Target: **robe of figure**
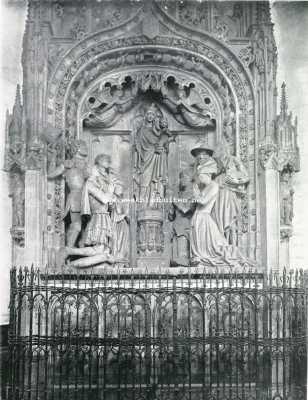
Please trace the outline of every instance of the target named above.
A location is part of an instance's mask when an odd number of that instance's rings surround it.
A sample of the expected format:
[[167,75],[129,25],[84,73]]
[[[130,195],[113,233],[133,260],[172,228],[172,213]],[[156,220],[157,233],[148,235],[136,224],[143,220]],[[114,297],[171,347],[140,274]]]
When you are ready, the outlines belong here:
[[200,263],[213,266],[226,265],[232,266],[239,265],[240,261],[247,262],[244,258],[237,247],[229,244],[226,238],[219,228],[218,224],[213,215],[213,211],[215,208],[216,202],[220,201],[219,194],[219,184],[213,181],[201,191],[196,185],[194,189],[196,197],[196,208],[191,221],[191,238],[190,240],[192,263]]
[[161,139],[159,133],[152,127],[144,126],[140,128],[138,140],[136,145],[137,153],[137,168],[139,169],[140,179],[140,196],[145,202],[149,203],[152,198],[156,195],[163,197],[164,193],[164,182],[167,172],[167,161],[164,147],[160,146]]
[[233,156],[228,156],[227,160],[224,164],[226,174],[221,184],[218,196],[213,212],[213,216],[217,223],[220,230],[226,237],[230,244],[237,244],[238,221],[241,209],[241,197],[245,192],[245,187],[249,181],[249,177],[246,169],[240,160]]
[[[109,207],[110,197],[113,192],[113,188],[114,186],[107,174],[104,176],[98,172],[96,172],[89,178],[84,187],[82,195],[82,214],[92,216],[86,227],[83,240],[85,246],[103,246],[106,253],[111,253],[113,230],[112,222],[109,211]],[[98,191],[99,196],[95,196]],[[106,198],[102,197],[105,193]]]
[[116,204],[113,213],[113,255],[118,259],[123,259],[127,260],[129,255],[129,226],[127,220],[126,213],[125,213],[121,204]]

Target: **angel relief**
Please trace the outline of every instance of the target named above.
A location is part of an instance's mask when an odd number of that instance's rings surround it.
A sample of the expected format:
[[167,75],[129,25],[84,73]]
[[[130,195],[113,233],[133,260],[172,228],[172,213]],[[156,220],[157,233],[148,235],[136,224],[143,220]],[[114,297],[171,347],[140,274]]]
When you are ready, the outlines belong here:
[[138,89],[137,85],[132,84],[130,76],[123,83],[113,82],[107,82],[103,84],[87,99],[86,112],[83,117],[85,126],[90,127],[97,127],[108,128],[115,124],[123,115],[133,107]]
[[199,92],[196,89],[192,83],[189,86],[179,83],[174,84],[167,81],[162,87],[161,90],[163,98],[163,103],[172,113],[174,117],[179,123],[193,127],[213,127],[215,126],[212,118],[211,99],[207,97],[203,99]]

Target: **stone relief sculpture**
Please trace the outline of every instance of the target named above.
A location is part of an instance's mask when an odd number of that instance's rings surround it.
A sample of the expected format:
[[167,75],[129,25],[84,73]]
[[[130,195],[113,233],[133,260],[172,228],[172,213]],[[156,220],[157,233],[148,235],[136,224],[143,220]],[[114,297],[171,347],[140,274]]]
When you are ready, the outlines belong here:
[[73,152],[73,159],[68,160],[56,167],[56,160],[57,154],[55,149],[53,149],[51,160],[49,165],[48,178],[52,179],[63,176],[69,191],[66,201],[65,209],[63,213],[63,219],[69,215],[70,219],[70,223],[66,233],[66,242],[68,247],[74,247],[81,231],[81,227],[82,223],[81,218],[81,199],[83,187],[88,176],[87,161],[88,150],[85,142],[81,140],[75,143],[75,149]]
[[172,88],[168,88],[167,85],[162,85],[163,102],[170,110],[173,114],[175,119],[182,124],[186,124],[191,127],[198,127],[213,126],[213,123],[211,119],[211,111],[198,92],[194,87],[185,88],[183,84],[178,83]]
[[215,218],[218,223],[219,229],[223,233],[230,244],[237,245],[238,241],[239,220],[241,217],[241,200],[246,192],[246,188],[249,182],[248,172],[240,159],[230,154],[228,145],[224,142],[222,142],[216,148],[214,156],[218,164],[218,175],[220,178],[219,200],[216,204],[214,210]]
[[92,173],[83,186],[81,197],[81,215],[91,216],[82,235],[81,245],[84,246],[79,248],[66,246],[61,252],[61,260],[64,261],[69,256],[81,256],[82,258],[71,261],[69,264],[75,267],[86,267],[105,262],[111,263],[113,259],[112,255],[113,251],[113,229],[110,210],[113,206],[115,199],[114,191],[116,179],[110,173],[111,159],[109,155],[104,154],[100,154],[96,157]]
[[112,253],[115,258],[122,260],[128,260],[129,256],[130,243],[129,240],[129,217],[126,205],[123,201],[123,185],[121,182],[117,182],[114,189],[115,201],[113,205],[111,216],[112,225],[113,233],[113,240]]
[[281,215],[280,222],[283,225],[292,225],[293,215],[293,200],[294,190],[292,184],[292,172],[286,169],[281,172],[280,179],[280,217]]
[[95,97],[90,97],[88,100],[90,111],[85,121],[85,126],[98,126],[107,128],[116,123],[122,115],[133,107],[138,87],[137,85],[129,85],[124,85],[117,83],[108,82],[105,86],[101,87],[96,93]]
[[163,116],[162,112],[153,104],[146,110],[143,120],[140,125],[136,130],[135,136],[136,158],[135,162],[136,174],[136,180],[139,191],[138,196],[140,200],[149,206],[156,199],[162,199],[165,195],[167,171],[167,162],[168,146],[170,141],[174,140],[174,136],[168,131],[168,121]]
[[19,171],[12,171],[11,176],[10,185],[11,183],[11,193],[10,197],[12,198],[12,229],[20,228],[24,227],[25,219],[25,214],[24,210],[25,202],[25,194],[24,179],[22,173]]
[[173,202],[168,213],[168,219],[172,222],[171,241],[172,249],[171,264],[188,266],[190,262],[189,258],[190,256],[190,221],[193,211],[193,205],[191,201],[192,189],[192,182],[188,172],[180,171],[179,182],[178,201]]
[[[191,241],[190,246],[192,263],[196,265],[215,266],[231,266],[252,265],[252,263],[242,255],[238,247],[234,245],[230,245],[226,237],[222,231],[221,221],[217,220],[217,209],[226,212],[227,205],[225,200],[220,194],[220,188],[218,183],[214,179],[218,172],[218,167],[216,161],[208,154],[211,149],[201,148],[192,149],[192,154],[197,158],[196,161],[194,177],[194,199],[196,206],[191,222]],[[200,160],[200,154],[208,152],[207,159]]]

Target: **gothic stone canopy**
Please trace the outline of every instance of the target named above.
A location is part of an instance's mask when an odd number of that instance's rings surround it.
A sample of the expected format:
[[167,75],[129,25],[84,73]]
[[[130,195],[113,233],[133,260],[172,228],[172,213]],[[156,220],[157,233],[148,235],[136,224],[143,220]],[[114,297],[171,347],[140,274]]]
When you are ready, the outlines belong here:
[[111,268],[115,266],[152,269],[191,266],[207,268],[279,268],[279,252],[288,250],[284,234],[280,244],[280,230],[289,232],[292,220],[292,174],[299,169],[296,129],[286,111],[285,88],[283,88],[281,114],[276,116],[277,91],[276,84],[277,53],[268,2],[118,1],[30,1],[23,44],[23,80],[22,99],[18,87],[13,114],[8,114],[5,167],[12,180],[14,265],[26,261],[41,266],[47,263],[58,266],[65,263],[74,268]]

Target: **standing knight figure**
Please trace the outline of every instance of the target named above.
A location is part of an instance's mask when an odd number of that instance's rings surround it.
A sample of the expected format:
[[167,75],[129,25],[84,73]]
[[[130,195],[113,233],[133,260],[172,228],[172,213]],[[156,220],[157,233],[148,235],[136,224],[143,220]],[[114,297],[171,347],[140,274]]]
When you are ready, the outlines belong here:
[[86,143],[82,140],[77,140],[75,144],[76,151],[71,160],[67,160],[56,168],[56,153],[54,153],[49,166],[48,177],[50,179],[56,178],[62,175],[64,178],[69,191],[66,201],[65,210],[64,209],[63,219],[70,215],[70,224],[66,234],[66,243],[68,247],[74,247],[81,231],[82,222],[81,219],[81,199],[83,187],[88,176],[87,161],[88,152]]

